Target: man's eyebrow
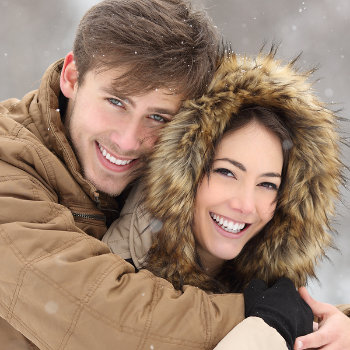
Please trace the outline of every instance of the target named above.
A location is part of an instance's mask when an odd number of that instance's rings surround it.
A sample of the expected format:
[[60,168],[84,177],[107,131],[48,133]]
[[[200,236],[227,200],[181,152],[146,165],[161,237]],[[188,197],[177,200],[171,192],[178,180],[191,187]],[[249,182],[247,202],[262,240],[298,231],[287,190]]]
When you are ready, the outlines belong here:
[[105,87],[105,86],[100,88],[101,91],[107,93],[116,97],[131,104],[133,106],[134,106],[134,102],[128,97],[123,93],[122,92],[117,90],[112,87]]
[[[214,159],[217,161],[226,161],[232,164],[232,165],[237,167],[241,170],[245,172],[247,171],[246,167],[241,163],[232,159],[228,158],[222,158],[218,159]],[[269,172],[259,175],[262,177],[276,177],[281,178],[281,174],[273,172]]]
[[[135,107],[135,102],[129,97],[120,91],[117,90],[112,87],[101,87],[101,91],[116,97],[121,100],[129,104],[133,107]],[[160,108],[154,107],[156,108],[152,108],[148,109],[153,112],[151,113],[164,114],[171,115],[171,116],[175,115],[178,111],[178,109],[172,109]]]

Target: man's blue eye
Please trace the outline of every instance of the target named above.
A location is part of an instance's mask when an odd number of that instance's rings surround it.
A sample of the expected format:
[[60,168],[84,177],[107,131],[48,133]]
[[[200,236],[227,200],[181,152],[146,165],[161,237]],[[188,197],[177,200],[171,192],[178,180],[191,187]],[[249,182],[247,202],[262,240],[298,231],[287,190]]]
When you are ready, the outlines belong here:
[[121,106],[122,107],[123,105],[121,101],[115,98],[109,98],[108,101],[112,104],[117,106]]

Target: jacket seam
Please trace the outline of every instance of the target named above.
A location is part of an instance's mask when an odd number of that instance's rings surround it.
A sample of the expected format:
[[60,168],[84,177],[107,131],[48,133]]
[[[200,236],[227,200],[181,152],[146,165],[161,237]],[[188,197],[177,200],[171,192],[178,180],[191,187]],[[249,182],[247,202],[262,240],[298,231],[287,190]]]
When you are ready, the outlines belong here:
[[[100,285],[103,280],[108,276],[110,272],[120,265],[120,262],[114,263],[106,268],[104,272],[99,275],[99,276],[86,292],[85,296],[81,299],[79,299],[79,304],[77,309],[72,318],[71,324],[62,340],[62,344],[63,348],[68,343],[71,336],[73,332],[79,321],[81,315],[85,305],[87,308],[87,305],[94,294]],[[84,238],[87,239],[89,238]]]
[[[71,333],[68,337],[64,344],[67,344],[72,333],[73,326],[78,324],[79,318],[83,310],[89,313],[94,317],[109,326],[118,330],[142,337],[144,332],[138,329],[120,324],[112,320],[91,307],[87,304],[99,286],[103,279],[107,277],[109,273],[115,270],[116,268],[125,263],[123,259],[119,259],[108,267],[105,270],[89,289],[85,296],[88,300],[79,299],[70,293],[48,277],[35,267],[33,264],[54,254],[46,254],[48,255],[38,257],[27,263],[24,268],[26,273],[30,269],[31,271],[54,287],[58,291],[63,294],[76,304],[77,309],[74,313],[76,316],[76,321],[68,329],[71,329]],[[148,336],[150,333],[155,339],[172,344],[184,345],[186,343],[182,340],[171,337],[166,337],[148,332]],[[76,238],[75,240],[70,241],[59,249],[54,250],[52,253],[56,253],[63,250],[68,247],[78,243],[83,240],[92,240],[89,236],[85,237],[82,233],[81,236]],[[9,242],[15,253],[21,260],[25,262],[22,255],[14,245],[12,240],[10,238]],[[203,346],[204,343],[186,341],[187,344],[192,344],[199,347]],[[6,232],[0,227],[0,232],[8,239]],[[158,299],[154,298],[151,305],[154,305]],[[154,278],[158,284],[155,285],[159,287],[158,279]],[[19,318],[13,315],[13,318],[20,320]],[[66,334],[68,334],[68,330],[67,330]]]
[[[68,167],[76,172],[76,176],[80,176],[82,175],[75,170],[70,155],[66,148],[66,144],[62,142],[62,140],[56,132],[56,124],[53,124],[51,118],[51,114],[50,110],[52,107],[50,103],[48,103],[46,107],[46,111],[48,117],[47,120],[50,129],[51,129],[55,139],[59,144],[62,150],[62,151],[66,156],[65,163],[69,163],[70,167]],[[53,80],[53,75],[50,75],[47,81],[46,80],[45,95],[46,101],[50,101],[50,94],[49,92],[51,88],[51,83]],[[61,61],[58,65],[57,63],[55,69],[57,73],[57,70],[58,66],[62,64]],[[59,78],[57,76],[56,81],[59,81]]]
[[[7,108],[7,113],[5,114],[9,114],[18,104],[19,102],[20,104],[20,100],[17,101],[12,104]],[[6,115],[4,114],[2,113],[2,115]]]
[[138,350],[142,350],[145,344],[146,340],[149,335],[152,323],[152,317],[155,305],[159,299],[159,297],[157,292],[157,288],[159,284],[158,280],[155,280],[155,282],[152,293],[152,301],[150,307],[149,305],[149,310],[147,319],[144,328],[143,336],[142,337],[137,348]]
[[[21,320],[15,313],[11,318],[15,320],[25,329],[36,339],[41,343],[45,345],[46,348],[44,349],[53,349],[53,348],[49,346],[49,344],[45,342],[42,338],[39,337],[37,333],[32,330],[32,329],[28,327],[28,325]],[[6,305],[0,300],[0,304],[6,309],[8,309]],[[11,320],[6,318],[4,319],[9,322]],[[35,347],[31,346],[33,349],[37,349]],[[27,341],[30,339],[26,338]],[[43,348],[42,350],[44,350]]]
[[[92,287],[91,286],[85,297],[89,297],[87,301],[78,298],[52,280],[45,274],[44,274],[33,265],[35,263],[52,255],[53,254],[46,254],[48,255],[38,257],[30,262],[26,263],[22,269],[21,276],[28,272],[29,270],[48,283],[61,293],[71,300],[77,307],[74,313],[75,321],[70,325],[61,341],[62,346],[65,346],[68,342],[73,331],[73,327],[77,325],[82,311],[85,311],[89,313],[94,317],[107,325],[120,331],[128,333],[142,337],[143,332],[138,329],[120,324],[114,321],[90,307],[87,303],[89,301],[99,285],[98,282],[101,282],[111,272],[116,268],[125,262],[120,257],[120,260],[107,267],[101,278],[97,279]],[[204,343],[186,341],[170,337],[158,336],[160,335],[148,332],[148,336],[150,333],[155,339],[172,344],[186,345],[193,344],[192,347],[196,346],[200,348]],[[13,310],[16,304],[14,300],[12,303],[11,311],[1,300],[0,303],[8,310],[11,317],[19,322],[32,334],[40,341],[42,341],[40,337],[23,323],[23,321],[15,314],[13,314]],[[10,244],[16,256],[25,262],[22,255],[14,245],[12,240],[7,235],[4,229],[0,227],[0,231],[5,238]],[[70,241],[59,249],[54,250],[53,253],[56,253],[85,239],[93,239],[89,237],[83,237],[83,233],[80,237]],[[151,304],[155,304],[155,299]],[[15,294],[18,296],[18,292]]]
[[[6,135],[2,135],[3,138],[14,140],[20,143],[24,146],[22,151],[18,155],[25,159],[27,158],[22,156],[24,152],[30,150],[30,154],[32,150],[38,157],[50,181],[54,182],[54,187],[57,187],[56,177],[54,175],[55,173],[52,168],[51,161],[49,161],[49,157],[46,152],[42,152],[42,148],[46,148],[42,143],[38,142],[34,142],[27,138],[23,138],[18,135],[23,130],[27,130],[22,125],[14,128],[14,129],[18,129],[16,133],[10,137]],[[18,161],[18,158],[15,159]],[[12,165],[16,166],[15,164]]]
[[[171,337],[164,338],[158,334],[152,333],[150,330],[149,335],[158,340],[161,341],[167,340],[170,344],[184,345],[191,344],[190,346],[193,347],[197,347],[197,345],[201,349],[205,346],[209,349],[212,347],[209,347],[210,342],[206,341],[200,342],[193,342],[189,340],[184,340],[186,341],[177,338]],[[166,289],[170,291],[173,291],[173,287],[169,286],[166,284],[162,283],[160,279],[147,270],[141,270],[146,273],[147,277],[147,278],[151,278],[152,280],[156,281],[161,289]],[[170,284],[170,281],[166,283]],[[207,307],[209,306],[208,304]]]
[[201,303],[203,308],[205,324],[206,342],[206,346],[209,346],[212,333],[210,319],[209,321],[209,316],[207,311],[209,308],[209,299],[208,297],[207,301],[203,298]]

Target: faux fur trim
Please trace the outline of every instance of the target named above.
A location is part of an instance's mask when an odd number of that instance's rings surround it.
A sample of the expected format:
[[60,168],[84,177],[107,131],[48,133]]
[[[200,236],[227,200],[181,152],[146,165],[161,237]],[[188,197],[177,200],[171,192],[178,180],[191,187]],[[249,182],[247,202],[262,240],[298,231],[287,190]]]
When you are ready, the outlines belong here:
[[222,56],[218,70],[205,95],[196,100],[188,101],[174,120],[166,126],[147,169],[145,202],[146,210],[163,222],[162,230],[158,234],[150,251],[147,267],[156,274],[169,280],[180,289],[185,283],[215,291],[215,286],[198,264],[192,228],[194,200],[198,184],[214,156],[214,146],[222,134],[230,118],[246,106],[256,105],[273,109],[280,116],[292,135],[293,147],[291,151],[288,171],[275,214],[264,234],[259,234],[247,244],[238,257],[226,264],[223,280],[230,281],[240,290],[253,276],[270,282],[282,275],[292,279],[297,287],[305,284],[308,276],[315,276],[315,265],[325,254],[325,249],[332,245],[330,217],[334,214],[334,200],[339,197],[339,186],[342,181],[342,164],[339,153],[338,117],[314,95],[309,79],[312,72],[299,72],[295,67],[295,61],[285,64],[275,58],[275,53],[273,49],[269,54],[261,54],[254,58],[237,56],[227,52]]

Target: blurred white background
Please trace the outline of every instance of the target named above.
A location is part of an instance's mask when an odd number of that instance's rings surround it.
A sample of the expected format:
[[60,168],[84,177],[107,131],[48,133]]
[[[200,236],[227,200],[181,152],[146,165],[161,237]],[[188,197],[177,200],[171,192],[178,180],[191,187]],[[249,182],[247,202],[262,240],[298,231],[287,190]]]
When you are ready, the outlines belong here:
[[[256,54],[265,41],[268,45],[274,42],[280,43],[278,58],[289,60],[303,51],[299,66],[306,69],[319,66],[316,77],[320,79],[315,85],[316,92],[322,100],[334,104],[332,109],[343,108],[339,115],[349,119],[350,113],[350,46],[349,42],[350,22],[350,1],[346,0],[264,0],[193,0],[198,7],[205,7],[226,40],[231,42],[234,51],[241,54]],[[20,98],[27,92],[38,87],[42,75],[47,67],[54,61],[62,57],[71,50],[76,27],[81,17],[87,9],[99,1],[87,0],[0,0],[0,100],[12,97]],[[339,204],[335,225],[339,234],[334,238],[340,251],[330,250],[328,254],[330,261],[324,260],[318,268],[318,281],[310,281],[308,288],[312,295],[319,300],[335,304],[350,303],[350,192],[343,190],[345,204]],[[350,165],[350,150],[344,148],[343,160]],[[343,131],[349,136],[350,132],[350,123],[346,124]]]

